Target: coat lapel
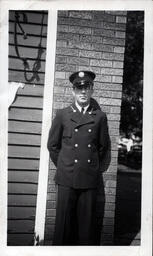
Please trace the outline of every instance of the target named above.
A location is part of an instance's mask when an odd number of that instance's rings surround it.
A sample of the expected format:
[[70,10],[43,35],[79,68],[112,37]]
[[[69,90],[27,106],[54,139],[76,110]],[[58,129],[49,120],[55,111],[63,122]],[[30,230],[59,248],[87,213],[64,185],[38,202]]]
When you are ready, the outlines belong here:
[[76,104],[72,104],[70,107],[70,118],[73,122],[78,123],[80,122],[80,116],[81,118],[80,113],[79,111],[75,105]]
[[89,108],[84,115],[81,115],[81,114],[77,108],[76,108],[75,104],[72,104],[70,107],[70,116],[71,114],[70,118],[74,123],[75,121],[75,126],[81,126],[89,123],[93,123],[94,121],[94,116],[96,113],[95,111],[90,108],[92,107],[89,107]]

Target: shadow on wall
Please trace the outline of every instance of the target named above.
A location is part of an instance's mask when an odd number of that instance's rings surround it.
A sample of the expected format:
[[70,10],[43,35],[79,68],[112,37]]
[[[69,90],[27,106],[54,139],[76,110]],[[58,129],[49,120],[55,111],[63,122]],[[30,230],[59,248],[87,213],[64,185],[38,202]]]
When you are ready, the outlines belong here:
[[114,235],[115,241],[115,245],[140,245],[140,239],[141,217],[141,173],[128,173],[118,172],[117,179],[116,203],[115,224],[115,237]]

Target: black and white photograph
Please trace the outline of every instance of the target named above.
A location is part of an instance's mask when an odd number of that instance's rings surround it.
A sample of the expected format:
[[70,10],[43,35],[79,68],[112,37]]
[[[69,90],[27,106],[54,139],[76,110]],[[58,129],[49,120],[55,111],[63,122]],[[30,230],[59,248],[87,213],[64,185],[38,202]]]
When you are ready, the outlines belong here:
[[[152,104],[148,113],[147,97],[150,105],[149,96],[152,92],[152,81],[148,81],[145,74],[146,52],[146,22],[149,11],[142,8],[96,8],[93,2],[93,8],[88,8],[77,6],[65,8],[46,8],[47,4],[40,8],[9,8],[7,15],[7,63],[7,111],[5,122],[7,128],[6,135],[5,165],[6,188],[5,198],[7,202],[4,213],[6,213],[5,224],[6,228],[5,237],[5,245],[9,248],[42,248],[52,249],[61,248],[83,249],[95,248],[99,250],[115,248],[127,248],[135,250],[143,245],[145,240],[143,230],[150,230],[145,221],[150,214],[151,188],[147,175],[147,165],[150,161],[151,145],[147,136],[151,136],[152,126],[147,125],[146,121],[151,117]],[[150,66],[152,68],[152,49],[150,45]],[[144,210],[147,206],[146,198],[148,198],[148,211],[145,216]],[[148,244],[151,238],[148,231]],[[149,166],[148,175],[152,175]],[[148,196],[143,194],[148,191]],[[146,90],[150,87],[150,93]]]

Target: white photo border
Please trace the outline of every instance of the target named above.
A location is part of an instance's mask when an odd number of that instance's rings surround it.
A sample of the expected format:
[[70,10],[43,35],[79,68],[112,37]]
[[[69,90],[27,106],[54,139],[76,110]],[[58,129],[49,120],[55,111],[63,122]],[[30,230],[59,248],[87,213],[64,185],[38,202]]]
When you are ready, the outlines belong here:
[[[152,136],[153,128],[153,51],[153,5],[152,1],[118,1],[78,0],[56,0],[23,1],[9,1],[1,0],[0,5],[0,86],[0,167],[0,246],[1,255],[21,256],[31,256],[40,255],[44,256],[55,255],[74,255],[115,256],[152,256],[152,156],[153,140]],[[6,246],[7,234],[7,153],[8,111],[7,107],[8,89],[7,80],[8,82],[8,11],[13,9],[30,10],[46,10],[50,11],[57,10],[105,10],[136,11],[144,11],[144,22],[145,26],[144,41],[144,83],[143,87],[144,93],[143,118],[143,153],[142,176],[142,195],[141,228],[141,246],[95,246],[85,247],[57,246]]]

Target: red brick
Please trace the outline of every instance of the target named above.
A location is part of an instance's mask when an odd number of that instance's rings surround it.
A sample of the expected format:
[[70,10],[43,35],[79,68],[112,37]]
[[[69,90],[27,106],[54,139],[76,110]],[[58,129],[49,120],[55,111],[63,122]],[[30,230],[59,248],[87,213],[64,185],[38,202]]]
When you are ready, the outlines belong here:
[[[116,167],[118,166],[114,166],[110,165],[108,171],[106,175],[106,179],[108,179],[108,177],[112,180],[116,180],[117,172],[117,168]],[[116,152],[118,155],[118,151],[116,148],[116,151],[111,150],[113,151],[111,152]],[[113,173],[113,177],[112,175]]]
[[109,83],[102,83],[94,82],[94,88],[98,90],[106,90],[115,91],[119,91],[119,93],[122,89],[122,85],[121,84],[117,84],[111,83],[113,84]]
[[124,54],[118,53],[102,53],[102,57],[103,59],[114,60],[118,60],[123,61],[124,59]]
[[106,225],[108,226],[103,226],[103,233],[108,234],[106,233],[110,234],[113,234],[114,230],[114,225],[108,225],[110,226]]
[[125,44],[125,40],[121,38],[117,39],[113,38],[113,39],[108,38],[104,38],[103,41],[104,44],[115,45],[120,46],[124,46]]
[[100,82],[102,82],[106,83],[111,82],[112,78],[111,80],[111,76],[101,75],[96,75],[95,81]]
[[[126,16],[127,15],[127,11],[114,11],[114,15],[119,15]],[[111,12],[112,12],[112,11],[111,10]]]
[[[104,216],[106,218],[110,218],[114,217],[115,214],[114,211],[105,211]],[[115,204],[115,197],[111,196],[107,196],[109,197],[106,197],[106,202],[114,202]]]
[[65,89],[65,94],[67,95],[71,95],[72,93],[72,87],[68,87],[66,88]]
[[56,193],[47,193],[47,200],[56,200]]
[[[49,167],[50,168],[52,169],[50,171],[49,169],[49,175],[48,173],[49,177],[48,175],[49,178],[53,176],[51,175],[54,175],[56,173],[56,169],[53,169],[50,167],[54,164],[50,164]],[[50,162],[52,162],[51,160]]]
[[[92,28],[83,27],[73,26],[69,26],[69,32],[71,33],[84,34],[91,35],[92,30],[90,29]],[[67,32],[66,30],[65,32]]]
[[117,144],[116,143],[112,144],[114,143],[111,144],[111,149],[114,150],[118,149],[117,148]]
[[[118,137],[116,136],[110,136],[111,140],[113,143],[117,143],[118,141]],[[118,125],[119,122],[111,121],[108,122],[110,123],[114,123]]]
[[79,65],[85,65],[89,66],[89,59],[85,58],[77,57],[67,57],[67,62],[68,64]]
[[74,56],[78,56],[78,49],[74,49],[64,48],[57,48],[56,50],[56,54],[59,55],[63,55]]
[[64,95],[64,98],[63,95],[56,95],[55,94],[54,99],[56,102],[60,102],[64,103],[65,101],[71,103],[72,99],[72,95],[70,98],[70,95]]
[[92,46],[93,50],[101,51],[104,52],[102,51],[107,52],[114,52],[114,46],[109,45],[105,45],[98,43],[100,44],[93,43]]
[[80,71],[81,70],[87,70],[88,71],[89,70],[95,73],[97,75],[95,76],[100,75],[100,67],[95,67],[91,66],[93,67],[89,66],[91,67],[85,66],[81,66],[83,65],[79,66],[78,70]]
[[57,40],[60,40],[73,41],[79,42],[79,35],[75,34],[65,33],[59,32],[61,33],[57,32]]
[[112,168],[113,168],[113,172],[111,173],[112,172],[107,172],[103,173],[103,179],[106,187],[106,182],[111,181],[115,181],[116,183],[117,175],[117,166],[115,167],[116,166],[112,166],[110,165],[109,169]]
[[121,69],[116,69],[106,68],[102,68],[101,70],[101,74],[112,75],[121,75],[119,76],[123,75],[123,70]]
[[80,19],[68,18],[70,19],[65,18],[62,18],[58,19],[58,24],[71,25],[80,27],[84,26],[85,27],[91,27],[91,22],[90,20]]
[[126,17],[121,16],[117,16],[116,19],[116,23],[126,23],[126,19],[127,21]]
[[119,135],[119,130],[117,129],[111,129],[110,131],[110,135]]
[[69,80],[57,79],[55,79],[55,88],[57,86],[66,87],[70,86],[70,84]]
[[60,11],[62,10],[58,11],[58,17],[68,17],[69,14],[68,11]]
[[[49,166],[50,170],[51,169],[55,169],[55,166],[51,160],[50,159]],[[51,171],[52,171],[53,170],[51,170]]]
[[123,69],[123,62],[119,61],[113,61],[113,68],[119,68]]
[[122,83],[123,81],[123,77],[121,76],[112,76],[112,82],[117,83]]
[[[112,156],[111,160],[111,164],[112,166],[115,165],[116,166],[118,162],[118,161],[115,157],[113,158]],[[117,142],[116,145],[117,147]],[[113,144],[113,143],[112,142],[112,144]],[[114,142],[114,144],[115,144],[115,143]]]
[[45,231],[45,233],[44,245],[48,246],[46,245],[52,245],[53,233],[47,233]]
[[65,25],[58,25],[57,28],[57,32],[69,32],[69,26]]
[[65,79],[65,72],[57,72],[56,70],[55,74],[55,78],[59,78],[57,79],[61,78],[59,79]]
[[90,61],[90,65],[93,66],[108,67],[112,67],[112,61],[100,60],[91,59]]
[[84,42],[95,43],[102,43],[102,37],[101,36],[97,36],[93,35],[95,36],[91,35],[79,35],[79,38],[80,42]]
[[[109,187],[116,188],[116,181],[112,180],[108,180],[107,182],[106,180],[106,187]],[[112,197],[115,198],[115,197],[116,196]]]
[[126,34],[125,32],[117,31],[115,33],[115,37],[118,38],[125,38]]
[[46,235],[49,234],[53,233],[54,231],[55,225],[48,225],[50,224],[46,225],[45,231]]
[[68,107],[70,104],[69,102],[64,102],[63,107],[64,108]]
[[[104,218],[103,221],[103,225],[106,226],[110,225],[114,225],[114,218]],[[110,205],[108,202],[106,206],[109,208],[109,204],[111,209],[112,207],[112,210],[115,210],[115,205],[110,203]]]
[[54,176],[56,175],[51,175],[53,176],[49,179],[48,180],[48,184],[51,185],[55,185]]
[[112,113],[113,114],[114,113],[119,114],[120,112],[120,107],[118,106],[113,106],[113,107],[108,105],[106,106],[102,104],[100,104],[103,111],[107,113]]
[[49,216],[56,216],[56,210],[54,209],[47,209],[46,211],[46,215]]
[[113,120],[116,121],[120,121],[120,114],[108,114],[107,116],[108,120],[112,120],[111,121]]
[[55,192],[56,192],[56,186],[52,184],[53,185],[49,185],[48,188],[48,193]]
[[57,39],[56,46],[57,47],[66,47],[67,46],[67,42],[66,41],[58,40]]
[[114,38],[115,36],[115,31],[111,30],[107,30],[103,28],[99,29],[95,28],[94,30],[93,28],[93,35],[99,35],[97,36],[101,35],[101,37],[105,37],[103,36],[108,37]]
[[57,202],[48,200],[47,203],[47,209],[55,209],[56,207],[56,203]]
[[55,224],[55,217],[50,217],[46,218],[46,225],[51,224]]
[[[121,92],[117,91],[118,92],[114,91],[107,91],[103,90],[101,94],[103,96],[101,97],[108,98],[113,98],[120,99],[121,97]],[[100,93],[100,91],[98,90],[94,90],[94,93],[93,98],[95,94],[97,97]]]
[[79,49],[92,50],[92,44],[88,43],[77,42],[69,41],[68,43],[68,47],[71,48],[77,49],[75,48]]
[[63,64],[56,64],[55,69],[56,67],[56,71],[66,71],[73,72],[77,71],[76,68],[76,66],[75,65]]
[[123,54],[125,51],[125,47],[121,47],[118,46],[114,47],[114,53],[118,53]]
[[71,17],[81,19],[82,18],[83,19],[87,19],[91,20],[92,18],[92,12],[88,11],[69,11],[69,17]]
[[61,64],[62,64],[66,63],[67,59],[67,57],[63,56],[56,56],[56,63]]
[[91,51],[84,50],[80,50],[79,52],[79,56],[81,57],[85,57],[95,59],[93,58],[97,59],[101,59],[102,55],[101,57],[101,52]]
[[101,11],[94,11],[93,13],[94,19],[98,20],[98,23],[100,21],[115,22],[115,16],[113,15],[111,15],[105,12],[104,13]]
[[59,102],[55,102],[54,100],[53,107],[56,109],[60,109],[64,108],[64,103]]
[[[111,154],[111,156],[115,158],[116,157],[118,157],[118,150],[114,151],[112,151]],[[109,171],[112,172],[111,168],[110,167]]]
[[101,96],[100,100],[100,104],[104,105],[115,106],[120,106],[121,104],[121,100],[119,99],[117,99],[103,98]]
[[113,234],[104,234],[102,231],[101,240],[101,245],[112,245],[113,238]]
[[110,23],[104,22],[103,25],[105,29],[115,30],[124,31],[126,30],[126,24],[114,23]]
[[115,196],[116,194],[116,188],[110,188],[112,187],[108,188],[109,187],[105,188],[105,194],[110,195],[111,195]]

